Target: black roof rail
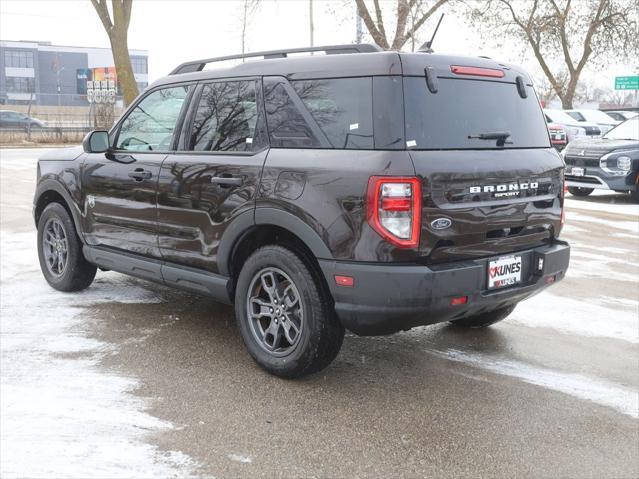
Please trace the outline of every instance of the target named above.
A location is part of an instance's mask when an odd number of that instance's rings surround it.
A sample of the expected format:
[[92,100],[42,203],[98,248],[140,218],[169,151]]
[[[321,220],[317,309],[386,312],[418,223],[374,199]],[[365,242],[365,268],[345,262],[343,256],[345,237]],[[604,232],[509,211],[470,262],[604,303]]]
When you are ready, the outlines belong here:
[[379,46],[372,44],[347,44],[345,45],[339,45],[297,48],[292,49],[255,52],[243,54],[239,54],[217,57],[186,62],[180,65],[173,70],[169,75],[202,71],[207,64],[217,62],[229,60],[257,57],[263,57],[263,59],[285,58],[290,54],[294,53],[319,52],[323,51],[327,54],[373,53],[383,51]]

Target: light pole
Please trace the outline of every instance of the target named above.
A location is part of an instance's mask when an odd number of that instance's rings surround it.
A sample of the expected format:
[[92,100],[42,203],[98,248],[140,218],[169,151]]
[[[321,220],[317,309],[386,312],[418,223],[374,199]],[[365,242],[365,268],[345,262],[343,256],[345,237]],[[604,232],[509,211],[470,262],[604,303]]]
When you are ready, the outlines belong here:
[[62,106],[61,105],[61,90],[60,73],[66,68],[62,67],[58,67],[56,70],[57,87],[58,107]]

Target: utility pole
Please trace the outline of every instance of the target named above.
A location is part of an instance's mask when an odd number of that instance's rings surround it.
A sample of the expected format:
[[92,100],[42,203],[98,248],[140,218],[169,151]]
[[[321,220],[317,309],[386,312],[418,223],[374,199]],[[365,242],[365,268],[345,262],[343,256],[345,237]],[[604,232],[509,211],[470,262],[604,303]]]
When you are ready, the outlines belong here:
[[313,0],[309,0],[309,17],[310,37],[310,46],[313,47],[314,45],[314,32],[313,11]]

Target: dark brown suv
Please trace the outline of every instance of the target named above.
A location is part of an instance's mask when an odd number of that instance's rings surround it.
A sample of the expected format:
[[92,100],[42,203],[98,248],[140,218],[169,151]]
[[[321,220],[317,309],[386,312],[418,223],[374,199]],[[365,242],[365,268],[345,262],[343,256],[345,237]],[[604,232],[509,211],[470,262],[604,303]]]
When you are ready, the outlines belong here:
[[[569,263],[569,246],[558,239],[563,224],[563,161],[551,145],[541,108],[528,75],[517,67],[484,58],[453,57],[424,53],[383,52],[367,44],[304,49],[325,54],[289,57],[295,50],[251,54],[264,59],[223,67],[221,61],[242,58],[237,56],[188,62],[146,89],[109,132],[95,131],[87,135],[82,148],[58,150],[40,158],[34,208],[42,273],[54,288],[69,292],[89,287],[98,266],[210,296],[235,306],[239,330],[252,357],[272,374],[295,378],[325,368],[338,354],[346,328],[360,335],[379,335],[444,321],[467,327],[483,327],[505,318],[518,303],[563,278]],[[208,63],[220,68],[203,70]]]

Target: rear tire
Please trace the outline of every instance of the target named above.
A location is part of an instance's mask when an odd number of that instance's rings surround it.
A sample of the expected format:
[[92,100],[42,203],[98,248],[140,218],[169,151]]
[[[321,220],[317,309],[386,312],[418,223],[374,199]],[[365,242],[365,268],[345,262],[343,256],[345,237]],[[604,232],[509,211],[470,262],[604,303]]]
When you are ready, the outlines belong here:
[[97,268],[85,260],[82,251],[82,244],[78,236],[72,219],[66,209],[60,203],[51,203],[44,210],[38,222],[37,239],[39,261],[43,275],[48,283],[55,289],[66,292],[79,291],[88,287],[92,282],[95,276]]
[[591,194],[594,190],[593,188],[572,187],[568,187],[568,191],[574,196],[581,197],[585,197]]
[[499,309],[452,321],[451,324],[461,327],[470,328],[483,328],[503,320],[512,313],[516,306],[517,305],[511,305]]
[[265,246],[254,252],[245,262],[239,275],[235,298],[235,307],[239,330],[249,353],[260,366],[271,374],[285,378],[297,378],[317,372],[328,366],[337,355],[341,347],[345,331],[335,314],[332,303],[318,277],[295,252],[279,246]]
[[630,191],[630,195],[633,202],[639,204],[639,187],[633,191]]

